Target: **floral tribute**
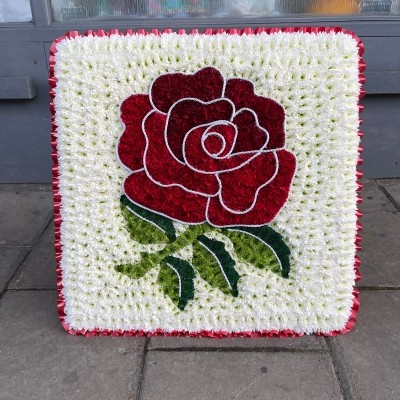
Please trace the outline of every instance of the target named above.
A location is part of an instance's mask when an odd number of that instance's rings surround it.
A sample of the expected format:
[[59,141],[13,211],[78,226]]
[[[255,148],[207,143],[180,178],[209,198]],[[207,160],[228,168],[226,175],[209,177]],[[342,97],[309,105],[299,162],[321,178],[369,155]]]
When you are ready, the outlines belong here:
[[[217,68],[206,67],[193,74],[171,73],[157,77],[151,84],[149,95],[132,95],[121,105],[121,120],[126,126],[118,145],[118,154],[121,161],[131,172],[124,182],[124,194],[121,198],[121,205],[132,239],[141,243],[168,242],[167,246],[157,253],[143,254],[140,263],[117,266],[116,270],[137,279],[161,263],[158,281],[166,294],[182,310],[194,296],[194,279],[196,272],[212,286],[229,295],[237,296],[239,275],[235,268],[235,262],[220,241],[209,238],[204,234],[217,229],[233,242],[237,257],[262,269],[269,269],[287,278],[289,273],[289,250],[281,236],[266,224],[272,221],[287,200],[296,165],[295,155],[285,149],[284,108],[274,100],[256,95],[251,81],[236,78],[226,80]],[[193,265],[172,255],[189,244],[193,246]],[[173,220],[190,225],[181,236],[176,236]]]
[[360,241],[357,205],[361,189],[359,117],[363,78],[362,43],[354,34],[339,28],[303,27],[193,31],[146,31],[69,33],[52,43],[50,58],[54,198],[59,313],[62,324],[70,334],[99,335],[198,335],[215,337],[238,336],[290,336],[314,333],[328,335],[348,332],[354,325],[359,297],[354,285],[358,275]]

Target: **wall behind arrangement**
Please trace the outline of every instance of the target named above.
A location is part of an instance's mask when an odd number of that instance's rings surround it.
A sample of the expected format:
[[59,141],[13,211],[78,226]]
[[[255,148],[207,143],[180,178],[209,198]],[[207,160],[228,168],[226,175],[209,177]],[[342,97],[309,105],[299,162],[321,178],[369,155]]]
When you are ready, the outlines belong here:
[[33,22],[25,22],[0,24],[0,183],[40,183],[51,182],[50,120],[48,86],[47,82],[49,49],[52,41],[69,30],[78,30],[82,32],[88,29],[132,29],[197,28],[201,30],[207,27],[284,26],[342,26],[355,32],[364,41],[367,66],[366,74],[367,82],[365,87],[367,95],[363,102],[365,110],[362,116],[364,122],[361,128],[365,134],[362,143],[364,150],[364,177],[400,177],[400,16],[374,17],[317,17],[287,17],[239,19],[187,19],[149,20],[129,19],[77,22],[52,22],[49,4],[46,0],[31,1],[32,7]]

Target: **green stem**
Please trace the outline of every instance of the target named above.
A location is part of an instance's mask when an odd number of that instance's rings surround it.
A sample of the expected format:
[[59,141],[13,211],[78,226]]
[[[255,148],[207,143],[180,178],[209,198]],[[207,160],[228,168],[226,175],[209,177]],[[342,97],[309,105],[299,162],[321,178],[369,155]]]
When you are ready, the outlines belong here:
[[195,242],[199,236],[207,232],[214,230],[216,228],[206,223],[199,225],[192,225],[187,228],[185,232],[181,235],[173,242],[169,244],[157,253],[143,253],[141,261],[137,264],[130,264],[120,265],[114,268],[119,272],[136,279],[143,276],[153,268],[160,264],[160,263],[164,258],[173,254],[185,247]]

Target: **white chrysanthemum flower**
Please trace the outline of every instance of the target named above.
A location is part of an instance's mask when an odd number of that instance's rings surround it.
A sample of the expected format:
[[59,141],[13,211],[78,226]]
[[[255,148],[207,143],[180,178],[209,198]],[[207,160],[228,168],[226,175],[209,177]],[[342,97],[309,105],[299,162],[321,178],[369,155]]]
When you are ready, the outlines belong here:
[[[277,33],[269,35],[182,35],[172,34],[139,36],[79,37],[59,42],[55,59],[55,105],[58,130],[59,186],[62,197],[61,218],[62,267],[66,321],[72,329],[153,330],[217,331],[236,332],[260,330],[290,330],[309,333],[342,329],[348,321],[353,303],[356,209],[356,165],[358,157],[358,48],[355,39],[344,33]],[[240,77],[253,81],[257,95],[274,99],[284,106],[286,114],[286,148],[295,154],[298,165],[288,201],[271,225],[283,236],[291,251],[291,278],[286,280],[238,261],[237,269],[240,274],[238,298],[228,297],[199,278],[195,279],[196,297],[182,313],[163,294],[156,282],[158,267],[139,279],[131,279],[115,271],[115,265],[139,261],[143,252],[154,252],[161,249],[160,245],[141,245],[130,238],[119,205],[125,171],[116,157],[116,144],[123,130],[119,115],[120,104],[132,94],[148,93],[150,83],[161,74],[178,71],[192,73],[207,65],[214,65],[228,78]],[[189,261],[192,256],[191,248],[183,248],[179,256]],[[174,223],[178,235],[186,229],[184,224]],[[234,257],[232,244],[225,238],[227,251]],[[208,235],[223,240],[218,233]]]

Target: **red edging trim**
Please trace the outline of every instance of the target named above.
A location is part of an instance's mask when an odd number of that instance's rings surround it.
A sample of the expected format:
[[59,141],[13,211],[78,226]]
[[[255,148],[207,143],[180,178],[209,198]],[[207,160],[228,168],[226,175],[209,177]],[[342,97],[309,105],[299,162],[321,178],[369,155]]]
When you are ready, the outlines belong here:
[[[71,335],[83,335],[87,337],[98,336],[181,336],[219,338],[238,337],[301,337],[305,333],[298,333],[291,330],[270,330],[243,332],[208,331],[204,330],[199,332],[178,331],[166,332],[161,329],[150,332],[142,330],[131,330],[127,331],[121,330],[94,329],[90,331],[86,330],[73,330],[65,320],[65,300],[63,295],[62,272],[61,268],[62,250],[60,229],[62,220],[60,211],[62,200],[59,190],[59,168],[57,142],[57,126],[55,122],[54,92],[57,82],[55,75],[55,55],[57,51],[57,44],[66,39],[72,39],[85,36],[101,37],[115,35],[128,36],[153,34],[157,35],[173,33],[172,29],[166,29],[162,32],[156,29],[149,31],[139,29],[135,31],[128,29],[123,33],[115,29],[108,32],[101,30],[93,31],[88,29],[83,36],[77,31],[71,31],[53,41],[50,49],[49,64],[50,106],[51,116],[51,140],[53,165],[52,170],[53,179],[52,183],[54,203],[55,242],[58,301],[57,302],[59,318],[63,327]],[[231,35],[272,34],[280,32],[293,33],[343,33],[351,36],[357,43],[359,58],[358,64],[360,89],[359,100],[365,97],[365,91],[361,86],[366,82],[363,74],[366,65],[362,57],[364,52],[364,46],[360,38],[354,32],[338,27],[296,27],[276,28],[259,27],[255,29],[250,28],[238,29],[214,29],[208,28],[201,34],[197,29],[193,29],[188,33],[194,35],[198,34],[211,35],[226,33]],[[342,329],[329,332],[317,332],[316,335],[327,336],[334,336],[349,332],[354,326],[356,322],[356,316],[359,309],[359,290],[353,287],[353,304],[348,321]],[[357,220],[355,240],[356,251],[361,250],[361,237],[357,234],[363,229],[360,220],[362,212],[357,208]],[[355,281],[360,279],[359,269],[361,262],[356,254],[354,263]],[[362,177],[362,172],[357,169],[357,193],[361,192],[363,184],[359,181]],[[358,151],[360,155],[357,164],[358,168],[362,163],[362,146],[359,146]],[[186,30],[180,29],[176,32],[180,35],[187,34]],[[357,204],[362,203],[362,197],[357,195]],[[359,113],[365,108],[359,104]],[[357,135],[362,138],[363,134],[360,130]],[[359,119],[360,125],[363,119]]]

